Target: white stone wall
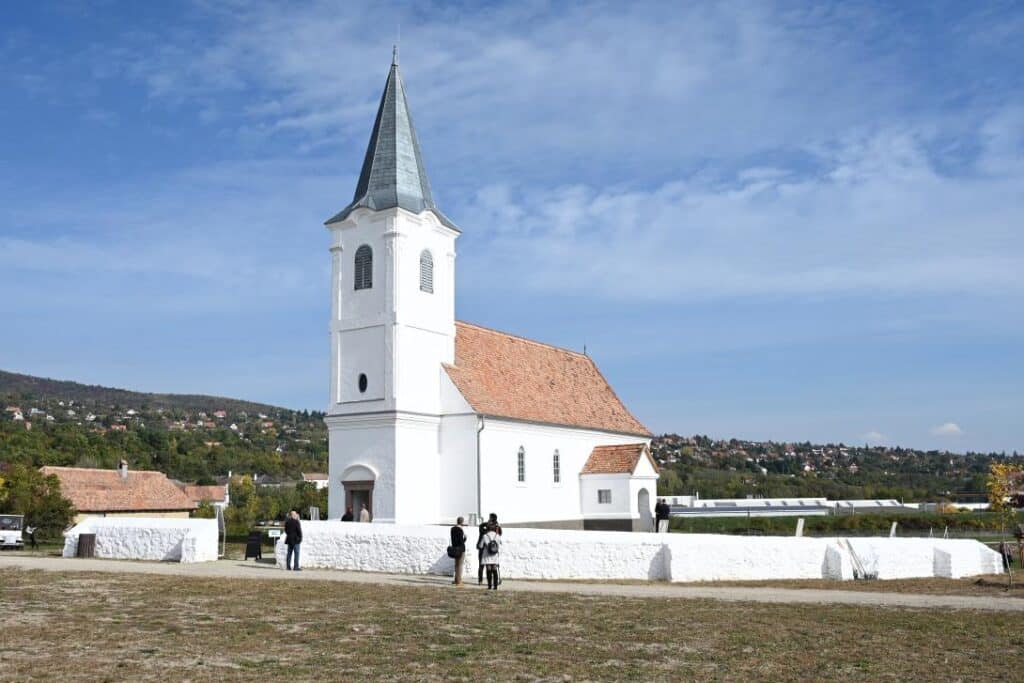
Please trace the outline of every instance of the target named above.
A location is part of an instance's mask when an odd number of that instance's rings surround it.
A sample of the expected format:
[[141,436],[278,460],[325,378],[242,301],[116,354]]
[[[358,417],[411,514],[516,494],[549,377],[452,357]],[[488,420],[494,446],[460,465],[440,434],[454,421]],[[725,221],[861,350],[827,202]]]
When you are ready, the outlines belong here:
[[[671,581],[683,582],[737,580],[798,579],[842,578],[841,571],[830,565],[841,561],[841,553],[835,543],[826,539],[791,537],[749,537],[703,534],[668,534],[665,542],[669,549]],[[827,551],[831,546],[836,551],[830,558]]]
[[119,559],[191,562],[215,561],[218,557],[218,532],[216,520],[209,519],[123,518],[88,517],[65,533],[64,557],[75,557],[80,533],[96,533],[95,557],[108,559]]
[[[742,537],[721,535],[632,533],[506,528],[502,537],[501,572],[508,578],[551,579],[612,579],[698,581],[790,579],[819,579],[852,580],[853,562],[845,545],[836,539],[785,537]],[[453,562],[445,553],[449,540],[448,526],[375,525],[327,521],[303,522],[302,567],[417,574],[452,574]],[[948,576],[957,577],[1001,572],[997,554],[976,541],[898,538],[852,539],[861,562],[884,578]],[[468,578],[477,570],[476,529],[466,529],[469,545],[465,571]],[[276,547],[277,566],[284,568],[286,548],[282,541]]]

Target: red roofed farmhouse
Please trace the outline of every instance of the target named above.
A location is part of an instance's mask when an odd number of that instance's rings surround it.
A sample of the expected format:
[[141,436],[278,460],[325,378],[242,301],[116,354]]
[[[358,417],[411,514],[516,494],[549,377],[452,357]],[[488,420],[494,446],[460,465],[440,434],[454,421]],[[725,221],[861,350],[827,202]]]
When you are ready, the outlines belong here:
[[573,528],[650,529],[657,474],[649,455],[650,432],[623,403],[590,356],[454,319],[455,243],[461,231],[434,203],[397,60],[390,67],[353,199],[328,221],[332,269],[330,334],[331,340],[330,398],[326,420],[329,430],[329,508],[336,517],[349,506],[358,512],[365,504],[376,522],[412,524],[452,523],[459,515],[472,521],[494,511],[503,524]]
[[167,517],[176,518],[186,518],[197,506],[179,487],[162,473],[153,471],[129,471],[125,464],[117,470],[48,466],[40,468],[44,475],[56,475],[60,481],[62,495],[71,501],[77,512],[75,523],[89,516]]

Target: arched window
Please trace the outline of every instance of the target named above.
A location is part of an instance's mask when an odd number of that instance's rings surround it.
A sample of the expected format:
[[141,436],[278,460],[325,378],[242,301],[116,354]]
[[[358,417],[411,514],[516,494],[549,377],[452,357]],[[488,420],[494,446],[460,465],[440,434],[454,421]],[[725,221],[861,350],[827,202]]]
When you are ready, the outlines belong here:
[[433,259],[429,250],[423,250],[420,255],[419,263],[420,273],[420,291],[429,293],[433,293]]
[[521,446],[518,451],[517,462],[517,480],[520,484],[525,482],[525,449]]
[[553,483],[557,484],[560,483],[560,455],[558,449],[555,449],[553,454],[552,461],[552,465]]
[[354,285],[355,290],[368,289],[372,288],[373,255],[370,246],[364,244],[357,249],[355,255],[355,262]]

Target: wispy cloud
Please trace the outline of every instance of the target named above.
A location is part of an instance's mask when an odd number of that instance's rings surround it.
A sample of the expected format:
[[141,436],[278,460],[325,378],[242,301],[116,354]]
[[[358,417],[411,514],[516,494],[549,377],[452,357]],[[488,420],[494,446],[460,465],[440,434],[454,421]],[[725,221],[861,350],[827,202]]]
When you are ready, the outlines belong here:
[[[469,267],[475,278],[523,286],[510,269],[530,268],[527,286],[543,290],[587,292],[614,299],[695,300],[736,297],[844,295],[859,292],[887,296],[968,292],[1018,297],[1024,287],[1024,233],[1014,228],[1014,216],[1024,212],[1024,168],[1009,168],[970,178],[947,176],[938,171],[926,151],[930,140],[919,133],[900,131],[853,140],[816,158],[822,172],[810,178],[753,168],[722,178],[691,176],[650,190],[572,186],[545,189],[500,185],[484,188],[458,212],[468,225],[489,227],[487,247]],[[980,157],[979,166],[1007,154],[1016,138]],[[510,262],[504,254],[517,253],[523,258]],[[565,278],[566,264],[571,263],[573,278]]]
[[964,434],[963,429],[957,424],[953,422],[946,422],[936,427],[932,430],[932,434],[936,436],[960,436]]
[[871,430],[861,435],[861,438],[866,442],[870,444],[883,444],[887,442],[887,436],[875,430]]

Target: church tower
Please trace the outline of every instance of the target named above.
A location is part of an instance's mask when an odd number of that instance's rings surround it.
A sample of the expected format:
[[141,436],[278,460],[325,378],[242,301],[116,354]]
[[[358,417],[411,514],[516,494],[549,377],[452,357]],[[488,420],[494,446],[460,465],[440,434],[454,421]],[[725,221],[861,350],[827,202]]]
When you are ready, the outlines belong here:
[[371,511],[374,521],[400,523],[440,518],[440,428],[442,364],[454,362],[454,268],[457,227],[435,206],[395,54],[385,85],[352,202],[325,223],[331,234],[330,397],[326,420],[329,431],[329,515],[335,520],[351,505],[357,520],[363,503]]

